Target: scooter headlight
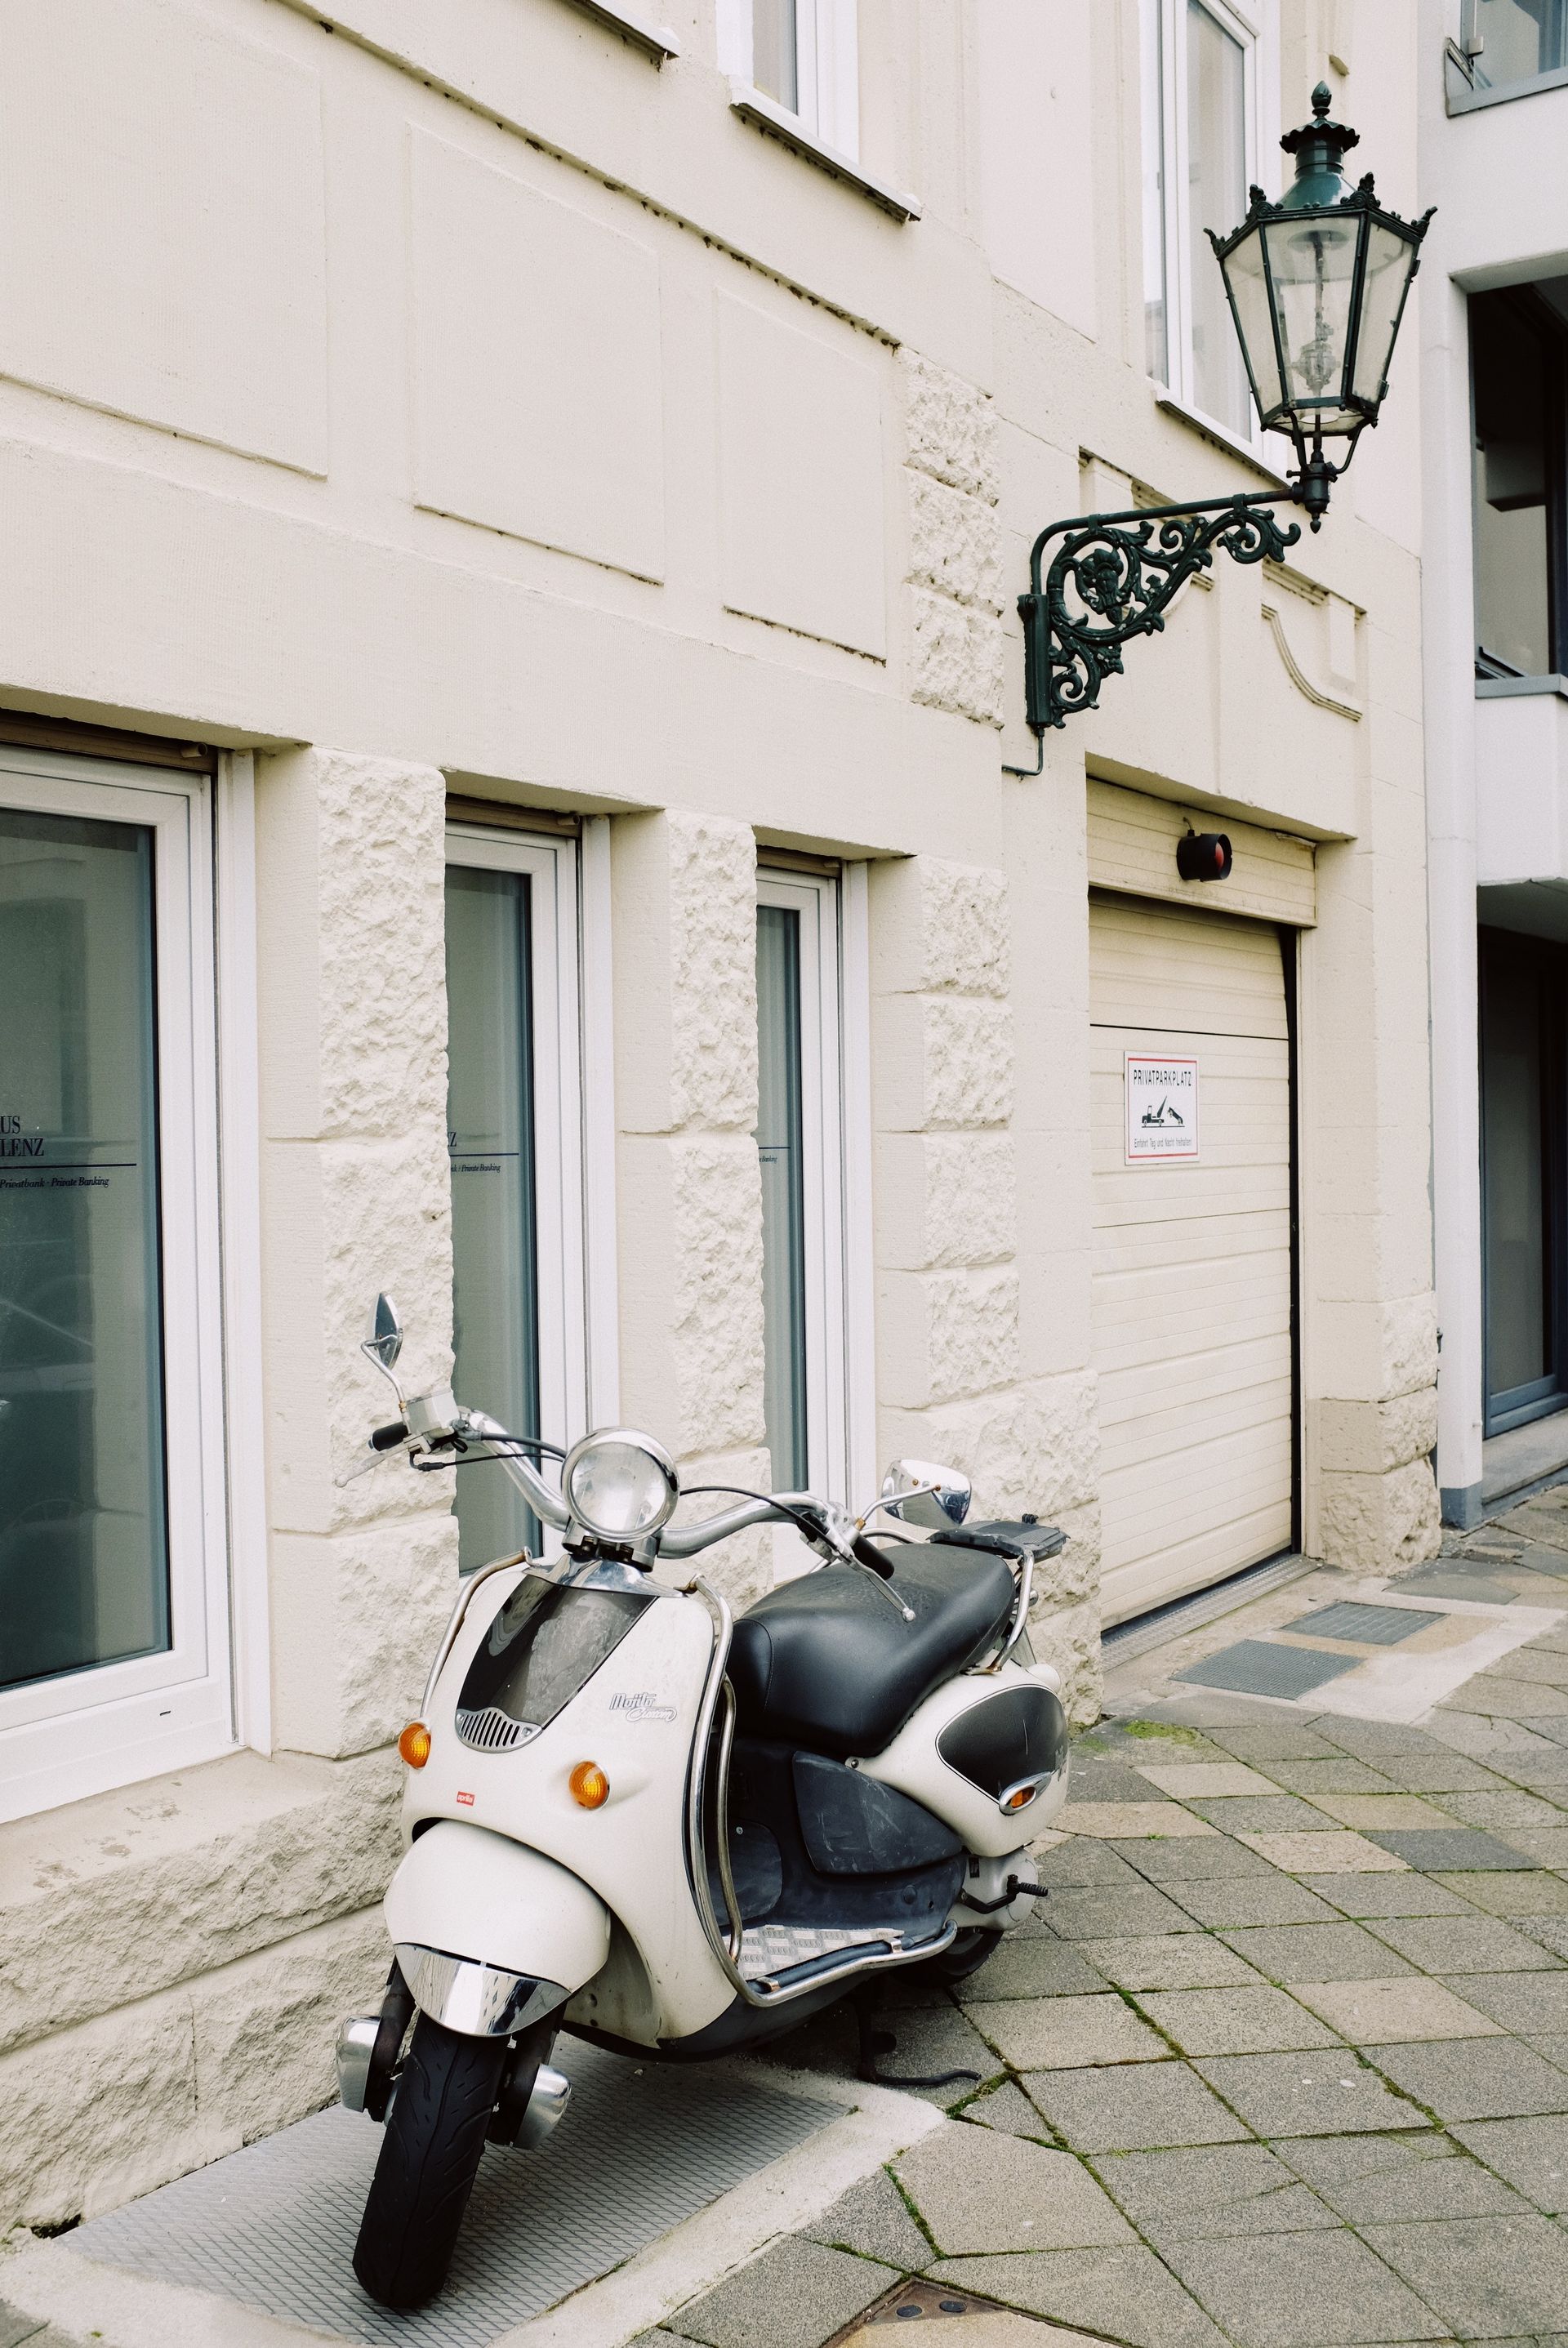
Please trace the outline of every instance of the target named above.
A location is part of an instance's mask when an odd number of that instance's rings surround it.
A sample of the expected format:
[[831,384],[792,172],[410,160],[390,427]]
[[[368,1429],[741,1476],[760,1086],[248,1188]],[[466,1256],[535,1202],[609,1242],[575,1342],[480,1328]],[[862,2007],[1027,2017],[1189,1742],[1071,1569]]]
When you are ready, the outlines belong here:
[[562,1471],[562,1493],[576,1520],[599,1538],[618,1542],[645,1540],[669,1520],[680,1494],[675,1467],[663,1448],[648,1436],[630,1430],[612,1430],[586,1437],[569,1454]]

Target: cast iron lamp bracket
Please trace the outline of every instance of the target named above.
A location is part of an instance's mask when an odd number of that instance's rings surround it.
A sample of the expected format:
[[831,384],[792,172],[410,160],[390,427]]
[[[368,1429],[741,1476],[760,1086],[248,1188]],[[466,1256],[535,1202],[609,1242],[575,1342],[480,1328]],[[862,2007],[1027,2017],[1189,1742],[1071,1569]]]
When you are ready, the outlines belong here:
[[[1037,741],[1037,767],[1004,770],[1031,777],[1043,769],[1045,730],[1062,727],[1068,714],[1096,707],[1103,678],[1122,673],[1122,647],[1136,637],[1162,631],[1166,612],[1185,582],[1212,565],[1216,546],[1242,564],[1280,559],[1301,539],[1300,522],[1282,523],[1275,510],[1283,501],[1301,508],[1315,533],[1364,428],[1376,425],[1387,390],[1389,362],[1430,215],[1408,222],[1379,205],[1370,174],[1351,190],[1340,167],[1357,133],[1329,117],[1331,92],[1322,82],[1313,93],[1314,119],[1280,140],[1295,160],[1295,181],[1278,204],[1254,186],[1246,217],[1230,236],[1211,236],[1261,424],[1291,438],[1297,465],[1285,490],[1076,517],[1042,530],[1031,551],[1029,591],[1018,598],[1025,645],[1026,720]],[[1343,460],[1335,465],[1324,454],[1325,439],[1340,443]]]

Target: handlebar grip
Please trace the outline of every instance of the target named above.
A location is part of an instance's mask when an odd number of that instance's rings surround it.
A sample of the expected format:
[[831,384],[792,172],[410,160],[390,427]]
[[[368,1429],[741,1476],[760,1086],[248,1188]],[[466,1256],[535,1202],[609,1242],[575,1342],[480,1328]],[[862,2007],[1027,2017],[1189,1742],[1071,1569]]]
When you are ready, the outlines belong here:
[[851,1543],[852,1552],[859,1562],[885,1580],[892,1580],[895,1569],[893,1561],[882,1551],[862,1535],[856,1535]]
[[382,1452],[391,1449],[407,1438],[408,1430],[404,1421],[400,1420],[376,1428],[367,1438],[367,1447],[374,1452]]

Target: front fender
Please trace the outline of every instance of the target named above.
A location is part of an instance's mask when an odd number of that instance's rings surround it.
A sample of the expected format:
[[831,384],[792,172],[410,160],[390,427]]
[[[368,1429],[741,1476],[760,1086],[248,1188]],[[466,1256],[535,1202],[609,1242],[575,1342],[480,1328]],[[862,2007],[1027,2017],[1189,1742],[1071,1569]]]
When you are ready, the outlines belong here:
[[466,1821],[441,1820],[423,1832],[405,1855],[385,1899],[384,1916],[394,1944],[412,1944],[485,1967],[558,1985],[569,1995],[595,1975],[607,1961],[610,1937],[609,1911],[595,1893],[569,1869],[506,1837]]

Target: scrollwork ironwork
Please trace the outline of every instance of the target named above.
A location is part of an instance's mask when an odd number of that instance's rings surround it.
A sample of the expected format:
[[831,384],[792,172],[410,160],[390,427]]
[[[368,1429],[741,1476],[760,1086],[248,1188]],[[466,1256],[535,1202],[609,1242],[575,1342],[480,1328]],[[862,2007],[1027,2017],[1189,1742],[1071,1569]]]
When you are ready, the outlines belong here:
[[[1122,673],[1121,647],[1135,637],[1161,632],[1169,607],[1183,584],[1212,565],[1216,546],[1242,564],[1281,559],[1302,534],[1299,522],[1282,527],[1270,500],[1243,496],[1204,504],[1139,510],[1055,524],[1039,535],[1031,556],[1031,590],[1018,599],[1025,633],[1027,722],[1037,732],[1063,726],[1068,714],[1095,707],[1103,678]],[[1045,553],[1052,540],[1060,540],[1044,571]]]

